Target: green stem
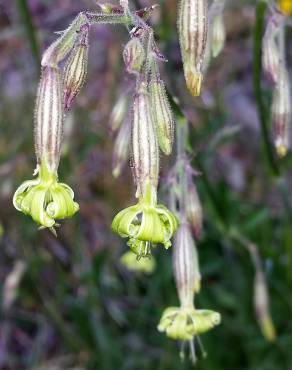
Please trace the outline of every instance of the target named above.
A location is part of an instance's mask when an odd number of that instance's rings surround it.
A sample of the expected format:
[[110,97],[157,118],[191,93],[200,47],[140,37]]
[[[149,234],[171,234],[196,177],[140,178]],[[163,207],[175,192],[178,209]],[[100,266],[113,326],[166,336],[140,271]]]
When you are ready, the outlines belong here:
[[266,159],[271,170],[274,176],[280,176],[280,171],[274,157],[273,147],[270,141],[268,125],[268,117],[263,98],[261,86],[262,68],[262,41],[264,30],[264,21],[267,5],[265,2],[260,1],[257,5],[256,10],[256,20],[254,29],[253,42],[253,75],[254,93],[261,127],[263,143],[263,147],[265,154]]
[[31,14],[29,8],[27,4],[27,0],[17,0],[16,2],[18,10],[22,20],[24,26],[28,41],[29,41],[32,53],[34,57],[37,68],[39,69],[40,61],[40,54],[35,29],[33,23]]

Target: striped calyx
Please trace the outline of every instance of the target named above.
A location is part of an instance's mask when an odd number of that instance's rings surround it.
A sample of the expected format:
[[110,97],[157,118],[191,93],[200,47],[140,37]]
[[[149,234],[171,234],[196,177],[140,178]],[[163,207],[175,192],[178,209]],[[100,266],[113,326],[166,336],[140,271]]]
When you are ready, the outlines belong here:
[[170,106],[163,82],[159,77],[150,81],[150,94],[154,120],[157,137],[159,146],[162,152],[167,155],[171,155],[173,143],[174,137],[174,118]]
[[194,241],[192,237],[189,225],[185,221],[179,225],[175,238],[173,253],[173,265],[176,284],[181,306],[193,306],[194,294],[200,291],[201,281],[201,275],[199,269],[198,255]]
[[179,5],[178,28],[181,52],[185,77],[187,86],[190,92],[194,96],[199,96],[201,92],[201,86],[203,77],[202,75],[202,71],[206,48],[208,23],[207,14],[207,0],[181,0]]
[[159,159],[158,144],[156,135],[152,110],[148,91],[145,83],[141,83],[134,97],[133,108],[132,134],[131,138],[132,142],[131,144],[132,150],[132,162],[134,178],[137,188],[136,197],[139,198],[145,196],[148,184],[150,183],[153,188],[156,189],[158,184],[159,166]]
[[61,144],[63,131],[63,118],[64,114],[63,109],[63,91],[60,70],[57,68],[47,66],[43,68],[37,95],[35,113],[35,146],[37,161],[38,165],[44,161],[45,161],[51,172],[56,172],[59,164]]
[[133,37],[126,45],[123,51],[123,57],[126,69],[129,73],[135,74],[139,73],[143,64],[145,60],[145,52],[142,44],[138,37]]
[[278,82],[275,87],[272,104],[272,121],[274,136],[274,141],[277,152],[279,157],[283,157],[286,155],[289,148],[289,131],[291,119],[291,102],[290,85],[288,73],[286,68],[282,67],[279,76]]
[[78,41],[72,51],[65,66],[64,71],[64,109],[69,110],[71,106],[73,100],[79,92],[83,85],[85,81],[87,73],[88,54],[88,50],[89,46],[88,41],[89,26],[85,25],[80,32],[80,37]]
[[268,21],[263,40],[263,55],[262,59],[263,65],[264,70],[267,77],[273,84],[277,84],[282,63],[280,50],[279,49],[279,37],[282,25],[284,20],[283,15],[276,13],[270,17]]

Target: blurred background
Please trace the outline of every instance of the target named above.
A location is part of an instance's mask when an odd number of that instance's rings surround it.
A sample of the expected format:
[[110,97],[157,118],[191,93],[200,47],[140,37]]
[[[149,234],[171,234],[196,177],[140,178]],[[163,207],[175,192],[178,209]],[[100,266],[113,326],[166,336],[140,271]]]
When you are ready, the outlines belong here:
[[[182,363],[179,356],[180,346],[157,331],[156,327],[164,307],[178,305],[171,264],[171,253],[159,248],[154,252],[159,268],[151,275],[133,274],[120,265],[119,258],[127,249],[126,242],[112,234],[110,226],[113,216],[121,209],[134,203],[134,190],[129,165],[118,179],[113,178],[111,170],[114,139],[109,130],[109,116],[120,94],[131,94],[125,87],[131,84],[132,78],[123,71],[122,50],[128,39],[127,30],[119,26],[96,26],[91,29],[88,79],[65,122],[64,149],[59,171],[60,178],[74,189],[81,211],[72,219],[63,222],[56,239],[48,230],[39,230],[33,221],[14,209],[11,199],[15,190],[25,179],[31,179],[35,163],[33,136],[33,120],[35,96],[39,78],[41,53],[57,37],[53,32],[65,29],[81,9],[98,10],[95,0],[0,0],[0,313],[0,370],[35,370],[88,369],[111,370],[165,370],[190,369],[194,366],[187,359]],[[212,309],[222,314],[222,324],[201,337],[207,355],[204,359],[198,350],[198,370],[292,370],[292,244],[291,153],[285,160],[272,162],[267,155],[267,141],[263,141],[261,123],[258,119],[258,84],[259,26],[255,31],[257,1],[228,1],[225,13],[227,39],[224,51],[211,63],[206,76],[202,98],[192,99],[185,88],[176,29],[176,0],[157,1],[160,5],[151,18],[159,47],[169,61],[161,66],[163,77],[169,91],[177,97],[189,121],[194,166],[201,174],[196,180],[204,211],[204,231],[198,244],[202,277],[202,291],[196,298],[196,307]],[[252,241],[260,254],[270,293],[270,311],[278,334],[272,343],[263,336],[254,307],[254,267],[248,246],[230,239],[226,230],[239,229],[246,239]],[[264,103],[265,127],[269,129],[270,87],[263,78],[261,92]],[[174,158],[162,158],[160,199],[167,201],[164,191],[165,180]],[[291,31],[287,29],[288,64],[291,65]],[[137,8],[148,6],[154,2],[136,0],[130,4]]]

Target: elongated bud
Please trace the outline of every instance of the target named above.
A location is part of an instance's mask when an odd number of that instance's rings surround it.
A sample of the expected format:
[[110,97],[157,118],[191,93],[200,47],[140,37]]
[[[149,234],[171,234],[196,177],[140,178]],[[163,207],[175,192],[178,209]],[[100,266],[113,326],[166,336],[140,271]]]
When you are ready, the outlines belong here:
[[74,48],[68,60],[64,69],[64,106],[66,110],[70,109],[73,100],[79,92],[83,85],[85,81],[87,73],[88,51],[88,40],[89,26],[85,25],[82,29],[80,38],[77,44]]
[[145,52],[142,44],[138,37],[133,37],[126,45],[123,52],[123,57],[126,69],[128,73],[132,73],[134,74],[139,73],[143,64],[145,60]]
[[288,15],[288,16],[292,14],[292,1],[290,0],[278,0],[279,9],[281,10],[283,14]]
[[120,127],[126,116],[128,109],[129,101],[129,97],[125,94],[121,94],[118,99],[113,108],[110,116],[109,123],[110,128],[111,132],[113,132],[117,131]]
[[203,217],[203,213],[201,204],[197,191],[196,186],[191,182],[189,182],[187,187],[186,202],[185,206],[186,208],[186,216],[191,228],[193,231],[196,238],[199,238],[201,234],[202,229]]
[[272,319],[269,312],[269,303],[268,292],[265,277],[262,271],[258,270],[255,277],[254,296],[254,301],[257,318],[263,334],[267,340],[272,341],[276,339],[276,333]]
[[157,135],[159,146],[163,153],[167,155],[171,155],[173,143],[174,137],[174,125],[175,125],[173,116],[165,89],[163,81],[159,78],[150,81],[150,93],[152,106],[153,110],[153,114]]
[[63,109],[62,84],[60,72],[58,68],[48,67],[43,67],[42,74],[37,95],[35,114],[35,143],[36,155],[38,164],[45,161],[50,170],[53,172],[57,171],[60,157],[60,149],[62,137],[63,125],[63,118],[64,114]]
[[281,67],[281,57],[279,47],[278,39],[281,26],[283,20],[283,16],[278,13],[276,13],[269,19],[263,40],[263,67],[268,79],[275,85],[278,81],[279,75]]
[[130,123],[127,119],[122,125],[115,140],[115,144],[114,146],[113,153],[112,172],[114,177],[118,177],[120,175],[121,171],[123,168],[128,159],[129,155],[130,135],[131,137]]
[[41,63],[42,66],[46,66],[57,67],[60,62],[68,55],[73,48],[80,31],[80,30],[84,25],[88,24],[88,20],[85,13],[81,12],[67,29],[62,32],[60,37],[53,43],[50,46],[44,53]]
[[275,88],[273,97],[272,110],[272,120],[274,135],[274,139],[275,145],[277,152],[280,157],[284,157],[287,153],[289,146],[289,132],[291,117],[291,101],[290,88],[289,77],[286,68],[283,67],[280,73],[278,83]]
[[141,83],[134,97],[133,110],[132,137],[132,161],[134,177],[137,187],[136,197],[144,196],[146,193],[146,188],[150,183],[155,190],[158,184],[159,162],[158,144],[157,141],[149,95],[145,84]]
[[212,54],[214,58],[218,56],[221,52],[223,48],[225,43],[226,35],[224,20],[223,15],[221,12],[220,14],[216,15],[213,20],[212,31]]
[[206,47],[208,23],[207,16],[207,0],[181,0],[179,8],[178,25],[179,38],[185,77],[187,86],[190,92],[194,96],[199,96],[201,92],[202,77],[202,71]]
[[200,290],[201,282],[201,277],[199,269],[198,256],[196,248],[189,226],[186,222],[182,222],[178,229],[175,238],[173,256],[173,265],[176,284],[181,306],[193,306],[194,293],[198,292]]

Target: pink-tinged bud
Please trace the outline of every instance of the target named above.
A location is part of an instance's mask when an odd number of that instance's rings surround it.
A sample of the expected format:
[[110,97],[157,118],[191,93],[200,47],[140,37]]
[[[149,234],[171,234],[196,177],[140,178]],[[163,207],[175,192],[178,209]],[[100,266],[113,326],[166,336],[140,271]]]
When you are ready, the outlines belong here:
[[145,52],[143,46],[141,42],[138,37],[133,37],[126,45],[123,52],[123,57],[126,69],[128,73],[136,74],[140,72],[142,66],[145,60]]
[[149,94],[145,83],[141,83],[134,97],[133,110],[132,137],[132,162],[134,178],[137,188],[136,197],[142,197],[146,195],[149,184],[156,189],[158,184],[159,164],[159,156],[157,139],[154,124],[152,111],[150,101]]
[[277,84],[278,80],[282,62],[281,57],[279,46],[279,40],[278,40],[280,32],[284,19],[283,15],[279,13],[275,13],[269,20],[267,26],[263,40],[263,67],[267,77],[273,84]]
[[193,306],[194,293],[199,292],[201,284],[201,275],[199,269],[198,255],[194,241],[192,237],[190,227],[186,222],[182,222],[177,231],[173,248],[173,265],[176,284],[181,306]]
[[186,202],[185,206],[186,216],[192,230],[196,238],[200,238],[202,229],[203,217],[203,213],[201,204],[197,191],[195,184],[193,182],[189,182],[187,186]]
[[190,92],[194,96],[199,96],[201,92],[201,86],[203,77],[202,72],[206,48],[208,23],[207,14],[207,0],[180,0],[178,23],[178,28],[181,52],[185,77],[187,86]]
[[283,157],[286,155],[289,148],[289,132],[291,117],[291,101],[290,88],[289,77],[286,68],[282,67],[279,76],[277,86],[276,84],[273,97],[272,110],[272,120],[274,136],[274,141],[277,153],[278,153],[279,157]]
[[66,58],[73,48],[78,37],[80,31],[84,25],[88,24],[88,19],[85,12],[81,12],[75,19],[67,29],[62,32],[60,37],[53,43],[47,48],[43,55],[41,63],[42,67],[48,66],[56,68],[60,62]]
[[121,171],[123,168],[128,159],[129,155],[130,135],[131,137],[130,123],[127,119],[122,125],[120,128],[116,138],[114,146],[113,153],[112,172],[114,177],[118,177],[120,175]]
[[171,155],[174,137],[174,119],[165,89],[163,81],[159,77],[150,82],[150,92],[151,100],[153,111],[153,115],[159,146],[162,152],[167,155]]
[[82,87],[85,81],[87,73],[88,53],[88,38],[89,28],[87,24],[82,28],[79,41],[74,48],[68,60],[64,69],[64,106],[66,110],[70,109],[72,102]]
[[48,67],[44,67],[42,73],[37,95],[35,114],[35,145],[37,160],[38,164],[45,161],[51,172],[56,172],[59,164],[61,143],[62,139],[64,110],[63,109],[62,82],[60,72],[58,68]]

